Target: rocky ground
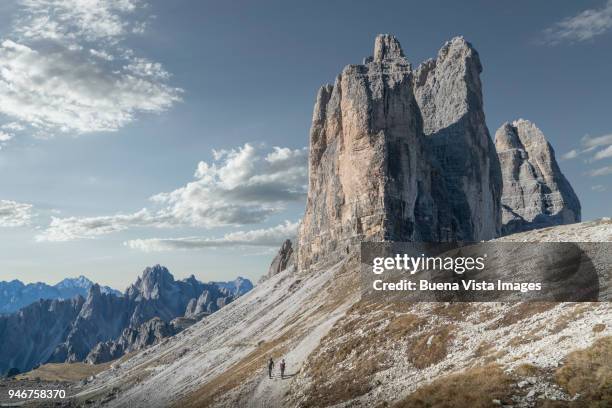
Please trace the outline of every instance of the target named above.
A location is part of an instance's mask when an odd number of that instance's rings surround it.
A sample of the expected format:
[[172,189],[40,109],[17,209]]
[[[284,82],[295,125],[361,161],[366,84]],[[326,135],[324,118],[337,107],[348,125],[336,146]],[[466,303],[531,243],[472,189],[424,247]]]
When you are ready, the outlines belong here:
[[[165,407],[172,406],[373,406],[426,406],[430,397],[439,406],[570,406],[583,402],[584,398],[602,398],[599,384],[610,384],[610,345],[612,310],[609,303],[479,303],[467,304],[423,303],[415,305],[388,303],[368,304],[360,301],[357,257],[350,256],[333,266],[301,273],[290,270],[275,275],[235,302],[176,336],[116,364],[79,388],[77,401],[107,406]],[[513,240],[604,240],[612,235],[612,221],[600,220],[513,235]],[[287,360],[289,377],[268,379],[265,366],[268,357]]]

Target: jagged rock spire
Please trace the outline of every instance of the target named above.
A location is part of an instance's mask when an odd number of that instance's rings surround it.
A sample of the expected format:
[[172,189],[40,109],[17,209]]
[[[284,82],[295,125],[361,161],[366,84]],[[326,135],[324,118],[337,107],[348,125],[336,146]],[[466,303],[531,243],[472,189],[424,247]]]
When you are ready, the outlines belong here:
[[297,246],[297,263],[299,270],[319,261],[336,259],[362,240],[431,241],[477,241],[498,236],[501,223],[500,211],[501,173],[496,153],[485,124],[479,75],[481,68],[477,52],[462,38],[453,39],[441,49],[436,60],[430,60],[419,69],[416,76],[404,54],[398,40],[387,34],[376,37],[374,56],[366,59],[362,65],[348,65],[337,78],[334,85],[321,88],[317,97],[310,134],[309,189],[305,214],[300,227]]
[[384,60],[388,60],[400,58],[404,58],[404,54],[401,46],[399,41],[393,36],[388,34],[379,34],[375,40],[374,52],[373,57],[374,61],[378,62],[382,62]]
[[579,200],[569,182],[562,173],[556,161],[554,151],[541,130],[533,123],[527,120],[520,119],[511,123],[506,122],[496,132],[495,143],[501,166],[503,176],[502,213],[502,231],[503,235],[556,225],[579,222],[581,218],[581,208]]
[[441,168],[441,176],[444,180],[448,193],[449,204],[455,220],[458,224],[456,238],[466,241],[476,241],[492,239],[501,233],[501,217],[500,200],[502,187],[501,172],[495,148],[486,125],[480,76],[482,67],[478,53],[471,44],[462,37],[455,37],[443,45],[435,59],[426,61],[416,69],[414,91],[422,115],[424,133],[427,137],[429,146]]

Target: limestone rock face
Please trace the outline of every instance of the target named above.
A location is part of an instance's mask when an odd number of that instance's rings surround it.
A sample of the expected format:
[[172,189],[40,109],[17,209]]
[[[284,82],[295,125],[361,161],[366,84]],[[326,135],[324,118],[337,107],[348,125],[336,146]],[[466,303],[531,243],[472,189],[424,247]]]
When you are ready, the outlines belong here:
[[456,37],[444,45],[439,52],[436,59],[426,61],[416,69],[414,90],[423,120],[423,129],[432,152],[440,165],[448,193],[449,202],[457,227],[457,240],[477,241],[492,239],[500,234],[501,219],[500,221],[501,172],[494,145],[486,125],[483,107],[482,87],[480,79],[482,68],[477,51],[461,37]]
[[234,296],[230,294],[228,290],[224,288],[219,289],[217,286],[212,286],[205,289],[197,299],[193,299],[187,304],[184,315],[186,317],[194,317],[201,314],[205,314],[208,315],[218,310],[222,307],[234,300]]
[[70,299],[41,300],[14,313],[0,316],[0,375],[13,367],[24,373],[38,364],[83,361],[96,362],[109,361],[129,351],[137,350],[179,332],[203,317],[217,311],[254,286],[249,280],[242,278],[229,282],[202,283],[193,276],[183,280],[175,280],[171,273],[164,267],[157,265],[145,269],[141,277],[120,296],[104,290],[97,283],[90,286],[85,299],[80,296]]
[[[362,240],[440,241],[489,239],[498,235],[500,228],[499,203],[501,191],[501,173],[493,145],[484,122],[479,76],[480,66],[476,52],[463,39],[456,39],[444,46],[436,60],[427,61],[415,72],[406,58],[398,41],[390,35],[381,35],[376,38],[373,57],[366,58],[363,65],[348,65],[332,85],[322,86],[317,95],[310,134],[309,189],[306,210],[298,235],[298,268],[303,269],[336,253],[348,252],[351,246]],[[451,101],[444,100],[448,94],[454,95]]]
[[128,327],[124,329],[120,337],[117,340],[98,343],[85,358],[85,362],[89,364],[96,364],[108,362],[118,358],[127,353],[141,350],[149,346],[160,343],[164,338],[174,335],[178,332],[171,324],[156,317],[144,323],[137,328]]
[[294,253],[292,240],[285,240],[271,264],[268,271],[267,277],[271,277],[284,270],[292,264],[294,259],[293,255]]
[[502,231],[503,235],[557,225],[581,222],[581,206],[576,194],[558,166],[553,149],[541,131],[532,122],[520,119],[511,123],[504,123],[496,132],[495,143],[503,175],[502,215],[503,219]]
[[63,338],[77,317],[85,301],[83,297],[79,296],[72,299],[64,300],[54,299],[40,300],[12,314],[0,315],[0,376],[4,375],[10,368],[17,368],[20,372],[24,372],[39,364],[47,361],[53,353],[59,339]]

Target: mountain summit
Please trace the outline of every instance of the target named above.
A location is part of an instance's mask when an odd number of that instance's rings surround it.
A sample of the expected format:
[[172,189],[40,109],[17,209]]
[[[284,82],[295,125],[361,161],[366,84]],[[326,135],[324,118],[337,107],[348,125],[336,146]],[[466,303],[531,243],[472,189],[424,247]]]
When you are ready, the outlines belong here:
[[430,241],[481,241],[499,236],[501,225],[500,200],[502,188],[501,171],[496,152],[485,122],[480,77],[482,69],[478,54],[461,36],[444,44],[436,59],[426,61],[414,71],[406,58],[398,40],[387,34],[376,37],[373,57],[367,58],[362,65],[347,65],[333,85],[324,85],[317,94],[310,133],[309,188],[305,215],[300,227],[298,242],[298,266],[303,269],[323,259],[335,258],[363,240]]
[[[80,393],[84,396],[96,395],[110,407],[240,407],[439,406],[431,401],[450,401],[443,406],[534,406],[541,400],[571,399],[549,383],[576,347],[587,347],[611,330],[605,323],[610,311],[608,303],[572,303],[400,302],[381,296],[379,301],[364,298],[358,243],[363,240],[434,241],[477,241],[495,238],[501,234],[502,170],[484,119],[478,52],[460,36],[446,43],[435,58],[413,70],[396,39],[388,34],[376,38],[374,54],[359,65],[347,65],[332,85],[324,85],[317,94],[310,133],[309,188],[306,209],[296,242],[284,241],[265,278],[253,291],[150,351],[137,353],[112,369],[100,373]],[[610,240],[611,220],[600,221],[527,232],[501,238],[508,241]],[[264,375],[269,359],[287,362],[289,378]],[[609,290],[609,279],[602,284],[600,294]],[[584,360],[585,372],[597,372]],[[198,310],[202,297],[189,305]],[[163,331],[154,324],[146,333]],[[576,372],[569,364],[569,378]]]
[[579,200],[570,184],[561,171],[556,160],[554,150],[540,129],[533,123],[527,120],[520,119],[510,123],[506,122],[496,131],[495,142],[503,174],[503,192],[502,199],[503,235],[562,224],[581,222],[581,206]]
[[[251,282],[243,278],[230,282],[203,283],[193,277],[176,281],[166,267],[156,265],[145,269],[136,282],[129,287],[124,295],[111,294],[96,283],[88,287],[86,297],[78,296],[68,299],[40,300],[11,314],[0,317],[0,375],[13,367],[24,372],[37,365],[49,362],[74,362],[86,360],[93,363],[105,362],[159,341],[164,336],[175,334],[204,317],[218,310],[229,303],[252,287]],[[62,281],[63,288],[86,287],[89,281],[85,279]]]
[[[86,297],[90,288],[94,283],[83,275],[76,278],[67,278],[52,286],[41,282],[26,284],[18,280],[14,280],[9,282],[4,281],[0,282],[0,314],[12,313],[24,307],[41,299],[69,299],[78,296]],[[100,286],[101,293],[111,293],[117,295],[122,293],[107,286]]]

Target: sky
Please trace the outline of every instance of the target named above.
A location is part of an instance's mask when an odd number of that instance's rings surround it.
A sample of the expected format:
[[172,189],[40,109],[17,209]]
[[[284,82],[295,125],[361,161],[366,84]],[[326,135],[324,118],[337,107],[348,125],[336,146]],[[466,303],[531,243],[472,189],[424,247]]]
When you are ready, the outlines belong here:
[[413,66],[435,55],[446,40],[461,34],[478,49],[484,69],[482,76],[486,120],[492,136],[503,122],[523,118],[535,122],[553,145],[562,170],[581,199],[583,221],[609,216],[612,198],[612,120],[610,100],[612,93],[612,0],[539,2],[443,1],[335,1],[289,2],[285,1],[41,0],[9,0],[0,3],[0,280],[44,281],[52,284],[66,277],[84,275],[100,283],[124,290],[148,265],[163,264],[179,279],[194,274],[199,280],[230,280],[239,275],[255,280],[265,272],[282,241],[295,233],[305,205],[308,133],[317,88],[332,81],[344,66],[372,54],[374,37],[381,32],[396,35]]

